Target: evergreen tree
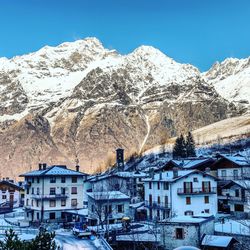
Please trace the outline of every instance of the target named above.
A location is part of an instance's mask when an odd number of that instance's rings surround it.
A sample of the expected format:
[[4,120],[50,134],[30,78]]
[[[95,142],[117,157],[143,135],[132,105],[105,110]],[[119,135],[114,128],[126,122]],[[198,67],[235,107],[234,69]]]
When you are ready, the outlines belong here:
[[188,132],[188,134],[186,138],[186,149],[187,157],[196,157],[195,145],[195,141],[194,140],[191,132]]
[[173,152],[173,158],[176,159],[181,158],[185,158],[186,156],[186,145],[185,140],[182,134],[181,133],[180,137],[177,137],[174,147]]
[[5,231],[5,237],[4,241],[0,241],[0,249],[5,250],[24,250],[24,248],[22,242],[18,237],[16,233],[11,228],[9,231]]

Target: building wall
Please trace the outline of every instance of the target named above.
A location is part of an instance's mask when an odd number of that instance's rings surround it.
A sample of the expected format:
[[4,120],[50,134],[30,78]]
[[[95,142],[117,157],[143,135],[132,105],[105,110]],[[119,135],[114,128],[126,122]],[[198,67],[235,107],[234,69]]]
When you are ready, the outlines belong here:
[[[209,213],[215,215],[217,212],[217,194],[201,193],[203,194],[178,195],[177,192],[179,188],[183,190],[183,182],[193,182],[193,189],[198,188],[202,189],[202,181],[210,181],[211,185],[211,189],[217,189],[217,182],[212,177],[208,176],[203,176],[202,174],[194,173],[173,183],[169,183],[169,190],[163,190],[163,179],[160,183],[160,189],[158,189],[158,181],[152,181],[152,189],[149,189],[149,181],[145,182],[145,200],[149,202],[149,195],[152,194],[152,201],[156,203],[158,202],[158,196],[162,204],[164,207],[165,196],[168,196],[168,200],[171,207],[171,211],[170,215],[174,216],[175,215],[185,215],[185,211],[193,211],[194,214],[198,214],[203,213],[207,208],[209,211]],[[165,218],[169,210],[159,209],[153,209],[147,208],[149,218],[152,212],[152,219],[157,217],[161,220]],[[189,205],[186,204],[186,197],[191,197],[191,204]],[[205,196],[209,196],[209,203],[205,203]],[[198,182],[194,182],[194,177],[198,179]],[[162,214],[165,213],[165,216]]]
[[[170,250],[171,250],[178,247],[188,245],[192,246],[199,247],[201,238],[204,233],[207,234],[213,234],[214,232],[214,220],[209,220],[211,221],[207,221],[202,224],[180,223],[172,223],[174,224],[169,223],[160,227],[161,229],[161,239],[165,249]],[[184,231],[184,238],[182,239],[177,239],[176,236],[176,228],[182,228]]]
[[[201,174],[194,173],[185,178],[183,178],[173,184],[171,187],[172,197],[171,195],[172,201],[172,214],[175,215],[185,215],[185,211],[193,211],[194,215],[197,214],[204,213],[206,209],[208,209],[210,214],[215,215],[217,212],[217,193],[215,194],[204,193],[200,194],[180,195],[177,194],[179,188],[183,189],[183,183],[186,182],[192,182],[193,184],[193,189],[199,188],[200,190],[202,187],[202,181],[210,181],[211,185],[211,189],[217,189],[217,183],[212,177],[206,176],[205,177]],[[191,204],[186,204],[186,197],[190,197],[191,199]],[[209,203],[205,203],[205,196],[209,196]],[[194,182],[194,178],[198,178],[198,182]]]
[[[96,219],[99,224],[99,216],[101,215],[102,220],[106,220],[104,219],[107,218],[107,214],[105,211],[105,206],[111,206],[111,214],[109,217],[109,219],[116,219],[114,220],[120,219],[125,216],[129,216],[130,215],[129,204],[129,200],[119,200],[101,201],[103,202],[95,200],[90,197],[89,196],[88,207],[88,214],[91,219]],[[123,205],[124,207],[124,211],[123,213],[119,213],[117,209],[118,204],[119,205]]]
[[2,191],[4,190],[0,190],[0,204],[7,202],[11,201],[10,200],[10,195],[13,194],[14,207],[19,207],[20,203],[20,192],[16,190],[13,192],[8,191],[10,190]]
[[[83,208],[83,177],[77,177],[77,183],[72,183],[72,178],[73,177],[69,176],[65,178],[65,183],[61,183],[61,177],[57,176],[56,179],[56,183],[50,183],[50,178],[45,176],[44,181],[44,193],[43,197],[49,196],[51,199],[44,199],[43,201],[44,207],[44,211],[54,211],[59,210],[57,211],[72,209],[79,209]],[[36,211],[41,211],[42,205],[41,199],[35,199],[36,196],[42,197],[43,181],[41,177],[38,184],[37,177],[34,177],[34,181],[32,178],[28,178],[27,181],[30,182],[29,195],[26,188],[25,193],[25,202],[24,207]],[[57,194],[61,194],[61,188],[65,188],[65,193],[67,196],[67,198],[51,198],[50,191],[50,188],[55,188]],[[72,187],[77,187],[77,194],[72,194],[71,191]],[[72,207],[71,200],[73,199],[77,199],[77,205]],[[50,200],[55,200],[55,207],[50,207]],[[61,200],[66,200],[66,205],[62,207]],[[37,194],[37,188],[39,188],[39,194]],[[28,215],[29,219],[31,218],[31,215]],[[32,190],[34,190],[34,194],[32,194]],[[36,216],[34,216],[34,220],[36,220]]]

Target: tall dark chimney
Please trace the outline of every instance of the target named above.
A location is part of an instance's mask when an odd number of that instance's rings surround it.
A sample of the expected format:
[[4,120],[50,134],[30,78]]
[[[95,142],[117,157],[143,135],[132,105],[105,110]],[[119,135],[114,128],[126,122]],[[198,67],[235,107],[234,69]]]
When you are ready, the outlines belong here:
[[120,148],[116,149],[116,163],[118,171],[123,171],[124,169],[124,149]]
[[46,170],[47,165],[48,164],[44,163],[41,165],[43,166],[43,170]]
[[41,163],[37,164],[39,165],[39,170],[43,170],[42,169],[43,164]]
[[79,170],[80,166],[78,165],[76,165],[76,171],[79,172]]

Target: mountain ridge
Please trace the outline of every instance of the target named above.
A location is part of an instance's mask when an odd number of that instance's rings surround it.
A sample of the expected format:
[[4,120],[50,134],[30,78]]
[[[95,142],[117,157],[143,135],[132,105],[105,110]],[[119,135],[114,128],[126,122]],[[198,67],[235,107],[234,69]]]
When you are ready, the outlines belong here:
[[64,163],[71,166],[78,163],[82,166],[81,170],[90,172],[100,167],[104,168],[113,161],[115,147],[124,147],[128,156],[133,153],[137,153],[154,146],[162,144],[168,139],[182,132],[197,129],[215,122],[242,114],[246,110],[245,106],[233,101],[229,101],[219,94],[211,80],[221,66],[209,72],[202,73],[195,67],[190,64],[183,64],[176,62],[154,47],[142,45],[127,55],[120,55],[117,51],[105,49],[99,40],[95,38],[88,38],[71,43],[64,43],[56,47],[46,47],[25,56],[15,57],[4,63],[0,65],[0,141],[0,159],[4,159],[3,169],[10,164],[13,169],[6,172],[11,176],[16,173],[20,173],[36,166],[38,162],[44,161],[52,164]]

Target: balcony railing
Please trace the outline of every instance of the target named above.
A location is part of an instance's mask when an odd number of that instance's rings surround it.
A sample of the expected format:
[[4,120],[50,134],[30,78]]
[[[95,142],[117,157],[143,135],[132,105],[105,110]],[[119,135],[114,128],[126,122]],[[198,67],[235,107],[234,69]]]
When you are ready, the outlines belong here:
[[217,177],[221,180],[243,180],[250,179],[250,175],[244,174],[243,175],[239,175],[225,176],[219,176]]
[[151,208],[154,209],[168,210],[171,209],[170,203],[161,203],[155,202],[145,201],[145,207]]
[[190,195],[193,194],[191,195],[207,194],[215,194],[217,191],[216,187],[212,187],[214,188],[196,188],[188,189],[178,188],[177,190],[177,194],[180,195],[188,195],[186,194]]
[[43,200],[58,199],[64,199],[68,198],[68,195],[66,194],[53,194],[37,195],[33,194],[32,197],[34,199],[39,200],[43,199]]

